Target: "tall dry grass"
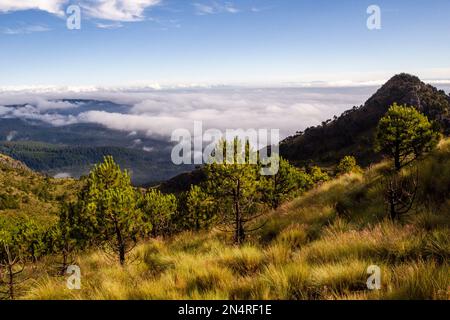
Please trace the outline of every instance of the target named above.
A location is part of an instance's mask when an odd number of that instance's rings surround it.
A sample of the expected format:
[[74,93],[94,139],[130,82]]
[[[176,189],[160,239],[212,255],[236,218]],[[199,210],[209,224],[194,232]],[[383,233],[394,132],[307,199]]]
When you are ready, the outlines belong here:
[[[152,240],[137,247],[129,264],[121,267],[96,251],[79,256],[77,261],[82,273],[82,290],[68,290],[65,285],[66,278],[56,276],[42,268],[42,272],[31,281],[23,297],[27,299],[449,299],[450,217],[450,141],[440,143],[439,149],[420,163],[420,189],[417,204],[409,215],[396,222],[387,219],[380,176],[387,164],[381,164],[370,168],[363,174],[354,173],[342,176],[319,187],[285,205],[265,218],[268,222],[246,245],[239,247],[231,246],[231,239],[219,232],[184,233],[167,240]],[[367,290],[367,268],[370,264],[381,267],[381,290]],[[414,168],[407,168],[406,173],[414,174]]]

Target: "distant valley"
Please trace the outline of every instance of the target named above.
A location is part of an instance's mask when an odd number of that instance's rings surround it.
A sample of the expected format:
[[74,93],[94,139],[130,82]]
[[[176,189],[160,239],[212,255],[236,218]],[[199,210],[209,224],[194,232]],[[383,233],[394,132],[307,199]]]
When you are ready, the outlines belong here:
[[[127,169],[131,172],[132,180],[135,185],[150,185],[166,180],[182,172],[192,170],[191,166],[174,166],[170,160],[171,143],[163,138],[158,139],[141,132],[127,132],[109,129],[99,124],[78,123],[54,126],[37,117],[34,120],[31,113],[25,117],[17,118],[12,115],[0,118],[0,152],[23,162],[32,169],[55,177],[79,177],[88,173],[94,164],[100,162],[105,155],[113,155],[122,168]],[[80,105],[77,108],[58,110],[58,114],[74,115],[94,109],[106,109],[110,112],[123,112],[127,107],[108,102],[89,100],[60,100]],[[25,113],[20,109],[29,108],[25,105],[4,106],[15,111],[15,116]],[[46,115],[52,115],[51,111],[47,111]]]
[[[381,87],[331,88],[276,88],[262,90],[254,88],[247,89],[225,88],[155,91],[130,93],[127,97],[135,102],[118,103],[123,97],[108,93],[109,98],[75,99],[32,97],[31,102],[10,100],[16,104],[0,102],[0,152],[23,162],[32,169],[56,177],[79,177],[85,174],[106,155],[112,155],[123,168],[130,170],[133,184],[140,186],[148,186],[167,181],[164,187],[171,191],[186,189],[193,178],[190,173],[195,166],[176,166],[169,160],[173,144],[168,140],[173,128],[189,128],[195,119],[205,119],[205,126],[222,129],[227,128],[251,128],[256,125],[266,128],[281,128],[281,137],[288,137],[281,142],[280,150],[283,157],[301,167],[314,164],[329,168],[347,154],[354,155],[364,167],[380,159],[371,148],[375,126],[390,104],[396,101],[417,107],[448,132],[450,125],[449,116],[442,111],[449,102],[450,98],[442,89],[449,89],[444,86],[433,87],[410,75],[402,74],[394,77]],[[355,103],[359,103],[373,95],[365,104],[358,107]],[[287,110],[283,114],[277,110]]]

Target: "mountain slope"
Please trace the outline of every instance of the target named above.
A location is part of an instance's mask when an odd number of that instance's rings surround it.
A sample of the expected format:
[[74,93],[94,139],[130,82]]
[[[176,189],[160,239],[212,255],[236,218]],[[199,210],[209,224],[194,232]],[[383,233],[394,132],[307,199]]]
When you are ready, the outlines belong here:
[[28,219],[45,222],[56,218],[55,213],[59,210],[61,201],[68,201],[74,198],[82,182],[71,179],[55,179],[44,176],[31,170],[24,164],[0,153],[0,218],[11,217],[22,217]]
[[[267,224],[248,239],[248,243],[241,247],[232,246],[231,235],[218,231],[188,232],[166,239],[156,239],[141,243],[133,252],[135,260],[125,268],[111,262],[110,258],[98,251],[89,252],[79,256],[77,260],[83,273],[83,290],[68,290],[61,278],[49,276],[44,269],[40,269],[42,281],[31,282],[24,298],[41,299],[417,299],[449,299],[450,217],[450,140],[442,142],[437,150],[424,160],[418,162],[420,173],[420,189],[416,203],[410,214],[395,222],[386,219],[381,175],[387,167],[384,162],[361,173],[347,174],[324,184],[263,217]],[[368,267],[374,264],[381,268],[382,275],[381,290],[367,290]],[[337,202],[346,210],[337,210]],[[406,169],[407,174],[415,173]]]
[[344,155],[355,155],[361,164],[366,165],[377,160],[379,156],[374,154],[372,150],[374,132],[379,121],[393,103],[406,104],[415,107],[428,116],[430,120],[435,120],[446,133],[450,133],[450,97],[433,87],[422,82],[417,77],[406,74],[400,74],[393,77],[374,94],[364,105],[347,111],[333,121],[324,125],[306,129],[303,133],[285,139],[280,146],[282,156],[300,165],[304,165],[310,162],[322,165],[332,165],[339,161]]

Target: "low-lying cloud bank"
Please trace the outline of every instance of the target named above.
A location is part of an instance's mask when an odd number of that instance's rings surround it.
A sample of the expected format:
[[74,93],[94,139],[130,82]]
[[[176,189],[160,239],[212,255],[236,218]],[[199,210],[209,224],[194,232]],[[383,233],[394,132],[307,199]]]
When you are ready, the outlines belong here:
[[[346,87],[292,88],[262,88],[222,87],[177,89],[91,90],[68,91],[44,90],[17,90],[0,92],[0,118],[16,118],[42,121],[57,126],[81,123],[91,123],[100,124],[108,128],[124,131],[127,135],[142,131],[150,136],[160,136],[168,139],[174,130],[184,128],[193,131],[194,121],[202,121],[204,130],[212,128],[224,131],[228,129],[279,129],[282,138],[331,118],[356,105],[360,105],[376,91],[377,86]],[[84,111],[79,111],[84,103],[61,101],[63,99],[88,99],[108,101],[127,106],[120,111],[112,110],[103,104],[95,105]],[[12,104],[21,106],[11,108]]]

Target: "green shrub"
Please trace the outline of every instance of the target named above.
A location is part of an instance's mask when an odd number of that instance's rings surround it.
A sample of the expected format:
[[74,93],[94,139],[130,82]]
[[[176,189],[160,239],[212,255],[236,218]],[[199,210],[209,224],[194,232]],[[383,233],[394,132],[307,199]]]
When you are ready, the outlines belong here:
[[345,174],[353,172],[359,172],[362,170],[361,169],[357,164],[356,158],[352,156],[345,156],[339,163],[336,169],[336,174],[339,175]]
[[20,207],[19,202],[16,197],[17,196],[6,194],[0,194],[0,210],[13,209],[17,209]]

